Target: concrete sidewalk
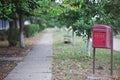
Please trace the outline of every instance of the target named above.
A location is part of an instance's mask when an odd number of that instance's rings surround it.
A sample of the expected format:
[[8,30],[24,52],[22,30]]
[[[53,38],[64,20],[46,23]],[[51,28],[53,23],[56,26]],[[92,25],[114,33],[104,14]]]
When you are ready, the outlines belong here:
[[9,74],[5,79],[6,80],[51,80],[52,74],[52,34],[49,30],[47,33],[45,33],[40,41],[28,54],[23,61],[18,64]]

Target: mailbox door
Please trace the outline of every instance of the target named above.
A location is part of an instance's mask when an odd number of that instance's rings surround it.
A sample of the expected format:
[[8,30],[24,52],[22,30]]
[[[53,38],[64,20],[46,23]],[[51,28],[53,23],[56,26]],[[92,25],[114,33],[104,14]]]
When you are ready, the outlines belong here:
[[93,34],[93,47],[101,48],[105,48],[106,46],[106,32],[98,32],[94,31]]

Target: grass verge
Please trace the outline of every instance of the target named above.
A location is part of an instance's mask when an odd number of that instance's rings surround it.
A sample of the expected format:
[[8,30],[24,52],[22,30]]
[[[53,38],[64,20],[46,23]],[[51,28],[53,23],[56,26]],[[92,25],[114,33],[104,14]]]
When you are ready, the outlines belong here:
[[[93,59],[92,55],[93,51],[91,46],[91,57],[87,57],[86,52],[86,42],[83,41],[81,37],[76,37],[75,42],[76,42],[75,46],[73,46],[70,44],[64,44],[64,37],[63,37],[65,33],[63,30],[59,30],[59,31],[54,30],[53,33],[54,31],[54,36],[53,53],[53,75],[52,80],[86,80],[87,76],[92,75],[92,65],[93,67],[92,63]],[[96,75],[103,76],[108,76],[106,77],[110,76],[110,50],[106,49],[97,49],[96,52]],[[114,70],[114,75],[118,75],[117,76],[119,79],[117,80],[120,80],[120,64],[119,65],[120,60],[120,56],[119,52],[114,51],[114,66],[113,64]]]

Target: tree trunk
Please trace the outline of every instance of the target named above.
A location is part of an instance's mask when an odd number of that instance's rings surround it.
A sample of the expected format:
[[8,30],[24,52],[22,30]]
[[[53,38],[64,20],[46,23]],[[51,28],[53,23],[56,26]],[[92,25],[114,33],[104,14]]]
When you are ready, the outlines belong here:
[[90,57],[90,36],[88,34],[87,41],[87,48],[86,52],[88,57]]
[[72,43],[73,47],[75,44],[75,34],[73,30],[72,31]]
[[9,24],[10,28],[16,28],[16,21],[10,21]]
[[23,48],[25,47],[24,40],[23,28],[24,26],[23,16],[21,14],[19,15],[19,19],[20,31],[20,47]]

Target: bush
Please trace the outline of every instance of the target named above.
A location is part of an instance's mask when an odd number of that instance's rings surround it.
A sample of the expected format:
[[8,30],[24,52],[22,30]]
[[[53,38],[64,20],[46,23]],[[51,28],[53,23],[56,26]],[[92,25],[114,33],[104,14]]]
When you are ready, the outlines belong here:
[[8,40],[10,48],[12,46],[16,46],[20,38],[19,35],[19,29],[12,27],[13,28],[9,28],[7,32],[8,36]]
[[7,40],[8,35],[7,37],[7,31],[5,30],[0,30],[0,40],[2,41]]
[[24,34],[26,37],[30,37],[33,36],[40,31],[39,25],[37,24],[28,24],[30,25],[25,25],[24,28]]

